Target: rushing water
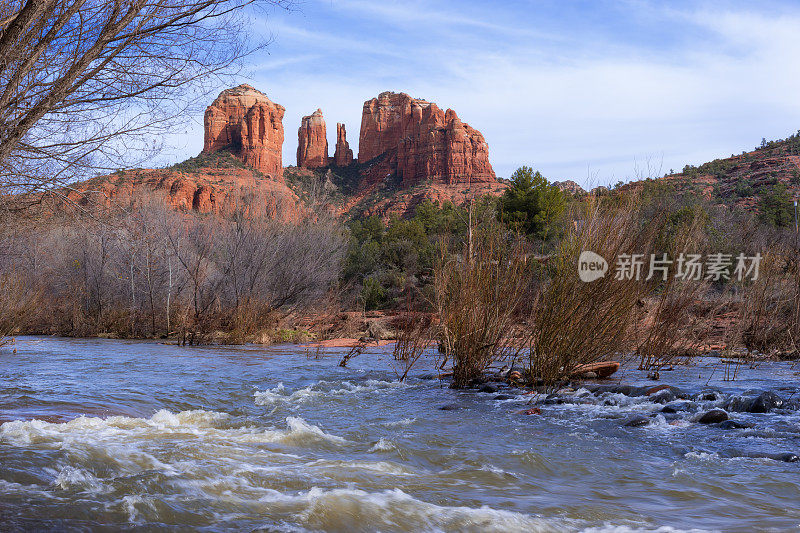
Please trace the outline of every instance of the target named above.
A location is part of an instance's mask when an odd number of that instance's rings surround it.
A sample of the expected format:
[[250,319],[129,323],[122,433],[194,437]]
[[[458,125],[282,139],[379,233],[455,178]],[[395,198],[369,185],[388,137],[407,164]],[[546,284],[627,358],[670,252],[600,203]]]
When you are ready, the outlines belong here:
[[[293,346],[183,348],[145,342],[24,338],[0,350],[0,530],[40,530],[449,531],[564,531],[787,530],[800,528],[800,464],[766,457],[800,450],[800,416],[796,410],[782,408],[766,414],[731,413],[731,417],[753,427],[728,430],[695,422],[701,412],[724,404],[732,397],[771,389],[786,399],[799,396],[794,368],[779,362],[741,371],[736,382],[727,382],[719,359],[662,373],[662,380],[690,394],[691,401],[578,389],[548,400],[518,395],[498,400],[497,394],[453,390],[417,369],[405,383],[397,382],[389,349],[378,349],[350,361],[348,369],[336,366],[344,350],[329,349],[320,359],[308,358],[304,350]],[[653,386],[639,372],[620,371],[623,382]],[[636,414],[648,417],[641,427],[624,426]],[[542,415],[517,414],[538,401]],[[664,414],[664,401],[678,408]]]

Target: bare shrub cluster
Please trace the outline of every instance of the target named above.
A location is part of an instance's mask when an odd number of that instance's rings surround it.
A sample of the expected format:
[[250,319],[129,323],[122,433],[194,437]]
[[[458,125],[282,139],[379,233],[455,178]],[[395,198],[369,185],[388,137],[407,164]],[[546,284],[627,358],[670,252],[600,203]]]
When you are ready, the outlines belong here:
[[11,336],[19,332],[26,319],[40,303],[40,293],[26,288],[23,277],[13,272],[11,273],[0,274],[0,345],[4,344]]
[[439,320],[438,333],[440,348],[446,359],[453,361],[453,387],[465,387],[494,362],[511,356],[520,347],[517,333],[518,315],[525,302],[526,287],[529,282],[529,265],[523,241],[511,238],[497,225],[487,225],[480,228],[473,241],[459,254],[451,254],[447,246],[443,244],[435,275],[435,308]]
[[39,308],[28,320],[29,331],[81,336],[103,334],[136,337],[176,336],[184,343],[200,343],[219,337],[229,342],[241,342],[277,325],[276,311],[307,307],[322,298],[338,279],[344,246],[342,230],[330,220],[285,224],[274,221],[237,216],[232,219],[176,212],[156,201],[145,203],[129,212],[99,220],[88,218],[57,220],[37,225],[35,231],[17,232],[7,240],[13,252],[1,257],[0,272],[17,272],[23,288],[44,295],[47,305]]
[[638,206],[631,200],[631,204],[615,209],[601,209],[597,203],[591,202],[584,206],[546,266],[546,275],[539,292],[532,318],[533,334],[528,366],[530,377],[548,383],[554,383],[569,375],[580,365],[604,360],[630,349],[632,328],[635,321],[635,310],[644,293],[643,284],[633,279],[615,279],[612,273],[590,283],[582,282],[577,274],[578,260],[582,251],[590,251],[609,259],[625,254],[650,252],[656,228],[652,226],[641,226],[634,214]]

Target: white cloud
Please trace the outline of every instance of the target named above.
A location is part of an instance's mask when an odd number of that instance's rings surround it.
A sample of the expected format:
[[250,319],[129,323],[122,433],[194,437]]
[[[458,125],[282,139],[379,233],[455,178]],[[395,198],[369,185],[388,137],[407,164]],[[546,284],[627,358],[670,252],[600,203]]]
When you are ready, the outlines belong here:
[[[351,146],[356,152],[362,102],[384,90],[404,91],[456,110],[462,119],[483,132],[489,144],[492,163],[500,175],[507,176],[520,164],[534,165],[552,179],[573,179],[586,185],[587,167],[601,184],[632,177],[637,160],[663,156],[663,172],[749,149],[761,139],[781,137],[800,128],[800,63],[795,58],[800,45],[800,12],[721,9],[718,5],[680,10],[646,2],[626,2],[633,18],[669,28],[670,42],[619,36],[610,31],[577,29],[565,34],[525,17],[513,25],[515,13],[463,7],[449,7],[447,2],[405,4],[356,0],[322,1],[307,7],[306,18],[291,15],[256,22],[258,28],[270,28],[277,37],[270,54],[253,62],[253,84],[286,107],[284,164],[293,164],[300,118],[321,106],[328,122],[329,142],[333,151],[336,122],[346,122]],[[202,138],[188,140],[189,150],[202,145]],[[312,18],[316,9],[325,9],[324,17]],[[328,24],[325,16],[340,17]]]

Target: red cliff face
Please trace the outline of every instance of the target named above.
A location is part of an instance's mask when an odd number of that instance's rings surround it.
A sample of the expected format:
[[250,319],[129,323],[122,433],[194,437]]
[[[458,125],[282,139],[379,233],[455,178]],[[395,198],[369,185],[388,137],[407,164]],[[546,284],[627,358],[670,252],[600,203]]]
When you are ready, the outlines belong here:
[[282,121],[285,108],[272,102],[261,92],[248,85],[244,84],[237,87],[223,91],[206,110],[204,119],[205,131],[204,147],[203,151],[208,153],[228,149],[243,161],[257,170],[275,177],[282,175],[283,168],[281,155],[284,136]]
[[419,99],[415,99],[404,93],[385,92],[364,104],[360,135],[358,161],[364,164],[381,156],[378,175],[388,172],[395,172],[405,186],[428,180],[449,184],[496,182],[496,178],[488,158],[488,147],[481,133],[460,120],[453,110],[442,111],[436,104]]
[[74,184],[65,195],[72,202],[66,206],[79,205],[88,212],[110,213],[117,209],[128,209],[148,202],[151,197],[163,200],[164,204],[176,210],[229,217],[239,213],[252,218],[264,217],[285,222],[297,222],[306,216],[302,202],[286,184],[281,181],[262,178],[251,169],[241,168],[213,168],[209,167],[193,172],[185,172],[172,169],[142,170],[123,171]]
[[353,153],[346,138],[346,132],[345,125],[341,123],[337,123],[337,140],[334,157],[334,164],[341,167],[350,165],[353,161]]
[[326,124],[320,108],[311,115],[303,117],[301,123],[298,133],[297,166],[303,168],[313,169],[329,165],[328,146],[326,131]]

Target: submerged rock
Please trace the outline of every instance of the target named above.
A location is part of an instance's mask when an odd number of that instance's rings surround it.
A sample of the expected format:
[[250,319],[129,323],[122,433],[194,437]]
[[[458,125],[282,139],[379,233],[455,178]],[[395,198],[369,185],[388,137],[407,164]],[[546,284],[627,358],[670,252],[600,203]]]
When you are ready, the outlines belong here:
[[720,423],[719,427],[724,430],[741,429],[751,428],[755,424],[731,420],[727,420]]
[[508,400],[516,398],[516,396],[507,394],[499,394],[492,399],[497,400]]
[[648,425],[650,422],[650,418],[642,415],[637,415],[632,417],[623,423],[623,427],[639,427]]
[[713,409],[708,411],[700,416],[697,422],[703,424],[712,424],[722,422],[728,420],[729,417],[727,412],[721,409]]
[[439,410],[447,411],[451,411],[458,410],[462,409],[462,406],[458,404],[447,404],[440,407],[439,406]]
[[789,462],[791,463],[800,461],[800,457],[796,454],[791,452],[780,452],[776,453],[762,452],[746,452],[744,453],[735,453],[730,455],[733,457],[744,457],[758,459],[770,459],[782,462]]
[[479,388],[478,392],[487,393],[496,393],[498,389],[494,386],[489,384],[485,384]]
[[650,394],[649,401],[655,403],[659,403],[664,404],[668,403],[673,402],[676,398],[675,394],[668,388],[659,391],[653,394]]

